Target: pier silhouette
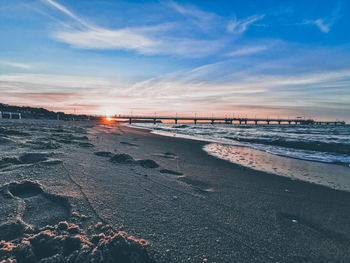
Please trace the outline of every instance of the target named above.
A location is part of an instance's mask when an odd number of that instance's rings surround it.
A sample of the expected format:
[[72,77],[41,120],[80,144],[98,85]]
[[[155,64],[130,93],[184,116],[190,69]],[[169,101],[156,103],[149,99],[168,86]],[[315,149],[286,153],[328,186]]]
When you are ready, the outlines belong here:
[[116,115],[112,117],[115,119],[123,119],[128,120],[130,124],[136,121],[149,121],[155,124],[159,121],[165,120],[172,121],[176,124],[180,121],[192,121],[195,125],[198,122],[208,122],[212,124],[218,123],[235,124],[256,124],[254,125],[263,124],[275,124],[280,125],[284,124],[291,125],[346,125],[345,121],[318,121],[311,119],[295,118],[291,119],[275,118],[250,118],[234,117],[230,118],[226,117],[198,117],[196,116],[192,117],[170,116],[157,116],[135,115]]

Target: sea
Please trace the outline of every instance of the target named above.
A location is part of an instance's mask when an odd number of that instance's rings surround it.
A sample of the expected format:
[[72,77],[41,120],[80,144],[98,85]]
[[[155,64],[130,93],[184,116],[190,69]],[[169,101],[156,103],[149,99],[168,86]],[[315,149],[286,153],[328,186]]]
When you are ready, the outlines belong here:
[[254,169],[320,184],[339,189],[350,191],[350,125],[261,125],[213,124],[203,123],[196,124],[144,123],[135,123],[130,126],[134,127],[148,129],[157,134],[199,140],[209,142],[203,148],[209,155]]

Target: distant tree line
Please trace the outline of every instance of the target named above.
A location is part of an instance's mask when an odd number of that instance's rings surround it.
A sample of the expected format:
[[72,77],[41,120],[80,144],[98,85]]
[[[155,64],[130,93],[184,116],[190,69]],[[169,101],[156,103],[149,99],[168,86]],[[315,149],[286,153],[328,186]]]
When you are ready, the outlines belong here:
[[79,120],[98,119],[98,117],[91,116],[87,115],[83,115],[67,114],[63,112],[58,112],[50,111],[46,109],[42,108],[37,108],[25,106],[16,106],[4,104],[0,103],[0,111],[3,112],[14,112],[21,113],[21,117],[23,118],[40,119],[56,119],[59,117],[60,120]]

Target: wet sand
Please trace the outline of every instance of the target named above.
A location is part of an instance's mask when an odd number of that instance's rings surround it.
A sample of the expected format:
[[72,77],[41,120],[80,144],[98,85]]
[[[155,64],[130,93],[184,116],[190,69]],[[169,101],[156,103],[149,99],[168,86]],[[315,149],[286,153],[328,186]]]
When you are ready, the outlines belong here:
[[204,150],[205,150],[212,155],[252,169],[282,176],[288,177],[292,179],[305,181],[325,186],[334,189],[346,191],[350,192],[350,170],[348,166],[337,164],[317,162],[285,157],[245,147],[240,147],[214,143],[204,146]]
[[[56,248],[50,255],[40,255],[34,241],[45,234],[65,239],[81,235],[74,253],[86,258],[98,257],[90,251],[96,251],[105,256],[119,249],[112,246],[102,247],[102,243],[108,239],[112,245],[114,239],[120,238],[127,255],[136,254],[138,259],[124,262],[350,262],[350,193],[339,191],[308,183],[252,170],[208,155],[202,149],[204,142],[155,135],[143,130],[129,128],[122,125],[93,125],[89,123],[60,123],[47,125],[5,125],[6,130],[23,135],[2,135],[0,173],[0,182],[2,186],[0,225],[0,239],[5,239],[8,243],[16,245],[23,241],[32,242],[34,256],[41,260],[56,256],[63,257],[68,253]],[[0,246],[0,260],[15,254],[13,249],[4,254],[4,245]],[[93,242],[93,236],[103,233],[102,242]],[[66,229],[79,228],[75,234]],[[23,182],[30,186],[23,192]],[[82,253],[84,243],[88,252]],[[119,229],[124,231],[117,236]],[[52,226],[45,230],[47,224]]]

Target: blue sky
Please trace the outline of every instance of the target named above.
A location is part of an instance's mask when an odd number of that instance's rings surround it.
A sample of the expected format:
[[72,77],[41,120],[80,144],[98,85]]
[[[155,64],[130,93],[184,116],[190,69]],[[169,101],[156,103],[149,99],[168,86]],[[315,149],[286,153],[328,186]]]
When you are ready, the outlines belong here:
[[127,113],[187,114],[208,115],[222,115],[226,114],[287,117],[298,116],[312,117],[318,119],[341,119],[350,120],[350,1],[175,1],[47,0],[0,0],[0,82],[1,102],[20,105],[34,105],[62,111],[98,114]]

